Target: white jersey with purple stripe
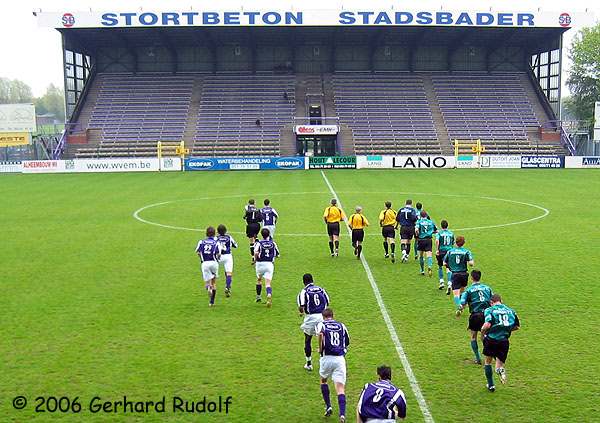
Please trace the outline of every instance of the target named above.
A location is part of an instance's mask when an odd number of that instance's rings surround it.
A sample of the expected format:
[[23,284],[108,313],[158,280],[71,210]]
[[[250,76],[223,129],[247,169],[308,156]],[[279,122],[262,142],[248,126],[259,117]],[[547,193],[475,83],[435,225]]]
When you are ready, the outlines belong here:
[[275,258],[279,256],[279,251],[276,243],[270,239],[265,240],[261,240],[256,242],[254,248],[255,255],[258,253],[257,262],[273,262]]
[[303,308],[306,314],[320,314],[329,304],[329,299],[328,295],[324,289],[311,283],[307,285],[302,289],[297,298],[297,302],[298,306]]
[[269,206],[265,206],[260,210],[262,217],[262,225],[265,226],[275,226],[278,218],[278,214],[275,209]]
[[396,418],[406,418],[406,401],[403,391],[397,388],[390,382],[386,380],[382,380],[374,383],[367,383],[364,387],[359,400],[358,410],[362,421],[365,422],[371,419],[395,421]]
[[346,354],[348,345],[350,344],[350,340],[348,332],[344,324],[333,320],[325,320],[317,325],[316,333],[323,334],[323,349],[322,356],[332,355],[333,356],[343,356]]
[[218,261],[221,253],[220,245],[215,238],[207,238],[200,241],[197,246],[196,251],[201,258],[202,262],[213,261]]
[[228,234],[224,235],[220,235],[216,238],[218,243],[220,244],[221,250],[221,254],[223,255],[230,254],[232,253],[231,249],[233,248],[237,248],[237,244],[233,238],[229,235]]

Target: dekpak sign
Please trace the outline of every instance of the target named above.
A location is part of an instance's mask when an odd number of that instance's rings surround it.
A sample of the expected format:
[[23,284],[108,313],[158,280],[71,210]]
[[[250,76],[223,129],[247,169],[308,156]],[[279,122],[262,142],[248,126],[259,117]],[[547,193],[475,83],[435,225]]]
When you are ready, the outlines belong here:
[[330,156],[326,157],[309,157],[309,169],[356,169],[357,165],[356,156]]
[[282,157],[278,158],[268,157],[231,157],[229,158],[189,158],[185,160],[185,171],[230,170],[293,170],[305,168],[305,157]]

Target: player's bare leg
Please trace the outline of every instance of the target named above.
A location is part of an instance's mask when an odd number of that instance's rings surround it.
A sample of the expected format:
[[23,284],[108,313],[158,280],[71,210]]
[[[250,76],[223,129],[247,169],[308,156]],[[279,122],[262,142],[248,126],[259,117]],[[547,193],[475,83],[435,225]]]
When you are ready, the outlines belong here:
[[210,287],[209,292],[210,294],[209,307],[213,307],[214,305],[216,294],[217,289],[216,286],[216,278],[213,278],[210,282]]
[[271,307],[272,305],[272,296],[271,279],[269,279],[265,278],[266,294],[266,305],[267,307]]
[[320,381],[320,386],[323,399],[325,403],[325,412],[323,416],[328,417],[332,414],[332,410],[330,398],[330,393],[327,378],[322,378],[321,376]]
[[262,292],[262,277],[258,277],[260,278],[257,278],[256,289],[256,302],[258,303],[262,302],[261,294]]
[[501,361],[497,358],[496,361],[495,371],[498,375],[502,384],[506,384],[507,381],[507,377],[505,367],[505,363]]
[[485,356],[485,358],[484,371],[487,382],[487,387],[488,391],[493,392],[495,391],[495,386],[493,381],[493,377],[492,364],[493,357]]
[[341,383],[335,382],[335,387],[337,395],[338,401],[340,421],[342,423],[346,421],[345,418],[346,403],[345,390],[345,385]]

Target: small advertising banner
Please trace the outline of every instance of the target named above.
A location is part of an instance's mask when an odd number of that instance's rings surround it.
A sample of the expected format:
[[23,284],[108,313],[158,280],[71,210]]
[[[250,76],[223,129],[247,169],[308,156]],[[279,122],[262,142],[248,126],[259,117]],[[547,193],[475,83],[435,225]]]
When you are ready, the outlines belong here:
[[521,168],[521,155],[482,155],[480,158],[480,167],[483,168]]
[[300,135],[336,135],[339,131],[339,127],[336,125],[295,125],[294,130],[295,134]]
[[309,169],[356,169],[357,165],[357,160],[356,156],[329,156],[325,157],[309,157]]
[[23,169],[22,162],[18,161],[1,161],[0,164],[0,173],[18,173],[22,172]]
[[0,147],[7,147],[23,145],[31,144],[31,134],[24,132],[0,132]]
[[393,168],[398,169],[434,169],[455,168],[455,157],[451,156],[393,156]]
[[565,163],[565,157],[556,155],[546,156],[534,156],[526,155],[521,157],[521,168],[563,168]]
[[305,157],[281,157],[277,158],[269,157],[232,157],[230,158],[189,158],[185,160],[185,171],[216,170],[292,170],[305,168]]
[[565,168],[600,168],[600,156],[566,156],[565,159]]

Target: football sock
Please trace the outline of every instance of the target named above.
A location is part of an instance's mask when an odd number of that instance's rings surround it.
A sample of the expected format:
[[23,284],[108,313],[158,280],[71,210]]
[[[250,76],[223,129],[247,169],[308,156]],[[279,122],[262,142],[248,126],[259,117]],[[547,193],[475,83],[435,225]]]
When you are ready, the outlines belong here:
[[251,243],[249,249],[251,257],[252,256],[254,256],[254,243]]
[[476,340],[471,340],[471,347],[474,353],[476,361],[480,361],[481,359],[478,349],[478,344]]
[[454,295],[453,300],[457,308],[460,307],[460,298],[459,296],[455,296]]
[[487,380],[488,386],[492,386],[494,385],[493,378],[493,373],[491,364],[485,364],[484,367],[484,372]]
[[383,244],[384,250],[386,255],[387,253],[388,255],[388,245],[387,241],[384,241]]
[[419,262],[421,271],[424,271],[424,260],[423,256],[420,256],[419,258]]
[[428,268],[431,268],[432,266],[433,260],[432,262],[432,257],[427,257],[427,262]]
[[393,254],[395,253],[395,243],[391,243],[390,246],[392,255]]
[[406,254],[409,255],[411,250],[411,245],[412,244],[409,243],[405,244],[406,248]]
[[312,354],[311,341],[312,337],[309,335],[305,335],[305,341],[304,350],[307,363],[310,363]]
[[[321,386],[321,391],[325,404],[327,408],[331,407],[330,396],[329,387],[327,383],[319,385]],[[490,374],[491,372],[491,365],[490,367]]]
[[333,245],[334,247],[333,241],[329,241],[329,248],[331,253],[333,253],[334,249],[333,251]]
[[447,278],[448,286],[451,286],[451,283],[452,273],[449,269],[447,272]]
[[232,280],[232,276],[230,275],[226,275],[226,287],[228,290],[231,286]]
[[337,239],[335,242],[335,249],[338,250],[339,248],[339,242]]
[[438,269],[438,278],[441,280],[443,280],[443,270],[440,266]]
[[256,292],[258,296],[260,296],[262,291],[262,284],[256,284]]
[[414,244],[415,258],[417,255],[417,243],[415,238]]
[[211,294],[210,303],[213,304],[214,304],[217,291],[217,290],[213,288]]
[[339,394],[338,397],[339,414],[340,416],[345,415],[346,403],[346,399],[345,394]]
[[266,292],[267,296],[272,295],[272,289],[269,285],[269,287],[266,287]]
[[360,255],[362,251],[362,245],[358,245],[360,246],[357,246],[357,256],[361,256]]

